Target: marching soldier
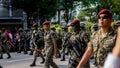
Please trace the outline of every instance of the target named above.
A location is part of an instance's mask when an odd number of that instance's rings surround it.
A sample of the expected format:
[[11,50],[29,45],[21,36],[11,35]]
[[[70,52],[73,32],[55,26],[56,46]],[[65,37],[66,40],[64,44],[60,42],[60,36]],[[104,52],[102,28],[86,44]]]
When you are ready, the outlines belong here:
[[39,24],[35,23],[34,22],[33,27],[35,27],[35,30],[33,32],[33,37],[32,42],[35,47],[31,49],[35,51],[34,54],[34,58],[33,63],[29,66],[36,66],[36,62],[38,54],[42,59],[41,65],[42,64],[46,61],[45,60],[44,57],[41,50],[42,50],[41,47],[43,47],[44,43],[43,41],[44,39],[44,33],[40,30],[38,31],[37,29],[38,25]]
[[2,34],[0,35],[1,39],[0,38],[1,46],[0,44],[1,49],[0,50],[1,50],[1,54],[0,59],[3,59],[3,49],[7,54],[8,55],[7,59],[11,58],[9,46],[9,40],[7,34],[6,36],[6,31],[8,31],[4,28],[2,28]]
[[57,59],[57,49],[58,51],[57,46],[57,41],[56,43],[57,39],[55,32],[52,30],[50,30],[50,23],[51,22],[47,21],[43,23],[43,27],[45,31],[44,34],[44,39],[45,47],[43,51],[45,50],[46,56],[45,60],[46,58],[44,68],[50,68],[51,65],[53,68],[58,68],[58,65],[57,67],[56,63],[53,62],[53,54]]
[[27,40],[26,33],[21,27],[19,30],[19,37],[20,35],[19,44],[19,49],[18,53],[21,53],[22,50],[22,46],[24,50],[24,54],[25,54],[29,53],[27,51],[26,38]]
[[[70,41],[68,38],[68,43],[70,50],[71,48],[71,53],[68,65],[68,68],[76,68],[78,64],[82,57],[82,55],[83,55],[88,42],[89,42],[89,38],[87,33],[85,31],[81,30],[80,29],[80,21],[75,19],[75,20],[72,21],[70,25],[72,26],[73,30],[72,35],[71,33]],[[90,68],[90,66],[88,62],[83,68]]]
[[88,60],[92,53],[93,55],[93,52],[96,57],[97,55],[96,60],[97,64],[98,64],[97,68],[103,68],[103,65],[105,61],[105,57],[106,58],[108,53],[111,52],[114,47],[116,36],[116,31],[112,29],[111,25],[112,21],[112,13],[111,11],[107,9],[105,9],[101,10],[98,14],[98,25],[100,28],[100,29],[92,34],[90,41],[88,44],[88,46],[85,53],[84,54],[82,58],[77,67],[78,68],[82,68],[82,66],[87,62],[85,61],[89,61]]
[[61,61],[65,61],[65,53],[66,49],[68,54],[69,49],[68,48],[68,43],[67,39],[70,39],[71,34],[72,33],[68,32],[68,28],[66,27],[64,27],[63,30],[65,32],[63,32],[62,45],[61,58],[60,62]]
[[34,50],[32,50],[31,48],[32,48],[36,47],[33,45],[33,31],[35,31],[35,29],[36,28],[32,27],[30,33],[31,34],[30,37],[30,41],[29,45],[30,43],[30,48],[31,50],[30,51],[29,55],[33,55]]
[[29,42],[30,44],[31,34],[29,29],[24,30],[26,31],[26,36],[25,34],[26,38],[26,47],[27,51],[28,49],[30,46]]

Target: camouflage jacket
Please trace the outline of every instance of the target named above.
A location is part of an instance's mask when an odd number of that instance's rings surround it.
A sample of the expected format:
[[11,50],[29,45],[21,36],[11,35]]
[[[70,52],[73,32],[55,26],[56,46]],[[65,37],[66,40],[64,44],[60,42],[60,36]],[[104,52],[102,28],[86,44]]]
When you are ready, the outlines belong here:
[[[84,52],[88,42],[89,42],[89,37],[87,33],[85,31],[81,30],[80,31],[75,33],[75,32],[72,33],[70,38],[71,44],[73,44],[79,48],[75,48],[79,50],[80,53],[81,51],[81,56],[82,56]],[[71,53],[75,53],[73,49]],[[76,53],[76,57],[79,57],[77,55]],[[77,40],[77,44],[76,42]],[[72,46],[71,48],[73,48]]]
[[57,37],[55,32],[51,30],[47,30],[49,31],[45,31],[44,35],[44,39],[45,49],[46,50],[49,48],[53,48],[53,45],[52,40],[57,40]]
[[101,31],[99,30],[93,33],[91,37],[90,41],[88,45],[89,46],[93,48],[93,52],[95,57],[96,57],[97,62],[99,66],[103,66],[103,64],[108,53],[111,52],[115,44],[116,34],[115,29],[114,31],[111,27],[108,32],[107,32],[105,37],[102,37]]

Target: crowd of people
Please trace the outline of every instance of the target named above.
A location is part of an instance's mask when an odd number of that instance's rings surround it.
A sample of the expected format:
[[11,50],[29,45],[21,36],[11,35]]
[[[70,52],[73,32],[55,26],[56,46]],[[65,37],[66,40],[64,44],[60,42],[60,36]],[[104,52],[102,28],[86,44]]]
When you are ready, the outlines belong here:
[[39,63],[43,64],[44,62],[44,68],[50,68],[51,65],[54,68],[59,68],[55,62],[53,61],[53,57],[57,58],[60,57],[62,57],[61,58],[60,62],[65,61],[65,55],[70,55],[69,61],[68,64],[68,68],[90,68],[90,65],[89,60],[91,56],[93,56],[95,60],[96,64],[95,62],[97,68],[120,68],[120,45],[119,41],[120,35],[120,28],[117,29],[119,30],[116,30],[111,27],[112,19],[112,13],[111,11],[107,9],[102,9],[98,14],[98,23],[95,23],[92,28],[91,33],[93,34],[88,34],[85,30],[83,26],[81,26],[80,21],[76,19],[72,20],[69,26],[66,26],[61,29],[63,29],[63,33],[61,34],[57,33],[55,28],[50,28],[50,21],[46,21],[42,23],[43,27],[42,28],[38,28],[38,24],[36,23],[33,24],[31,29],[29,30],[24,30],[21,28],[19,28],[19,31],[15,31],[11,32],[8,30],[4,28],[1,29],[0,36],[0,59],[1,59],[5,58],[3,56],[4,51],[8,55],[7,59],[9,59],[13,56],[10,55],[10,48],[16,49],[17,53],[21,53],[23,51],[24,54],[28,54],[28,50],[30,50],[29,56],[30,55],[34,55],[34,57],[33,61],[30,65],[32,68],[32,66],[36,66],[36,61],[38,56],[42,58],[42,62]]

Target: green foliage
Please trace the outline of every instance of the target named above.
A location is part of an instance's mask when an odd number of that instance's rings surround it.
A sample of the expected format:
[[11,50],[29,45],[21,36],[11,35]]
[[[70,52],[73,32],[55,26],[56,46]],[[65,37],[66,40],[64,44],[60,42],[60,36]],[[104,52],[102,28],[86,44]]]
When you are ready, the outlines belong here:
[[61,2],[60,6],[62,6],[62,9],[65,11],[64,18],[67,24],[69,21],[72,17],[73,10],[75,9],[78,4],[78,2],[81,0],[60,0],[60,4]]
[[43,20],[47,19],[48,20],[52,18],[50,17],[53,17],[56,13],[56,12],[58,9],[58,0],[12,0],[12,5],[13,7],[18,9],[22,9],[26,12],[28,16],[33,16],[31,17],[37,18],[39,15],[39,18]]
[[86,20],[85,17],[87,14],[87,12],[82,11],[82,13],[81,11],[77,17],[80,21],[85,21]]
[[37,5],[36,1],[38,0],[12,0],[12,6],[17,9],[22,9],[28,14],[26,15],[30,15],[33,14],[36,10],[37,12],[37,8],[36,3]]
[[[97,17],[97,12],[95,8],[85,8],[87,9],[83,9],[78,15],[77,18],[82,21],[88,21],[95,22],[97,19],[96,15]],[[87,16],[88,19],[86,19]]]
[[49,19],[55,15],[58,9],[58,0],[38,0],[38,2],[37,6],[39,9],[39,15],[41,18],[45,18]]
[[86,31],[90,34],[91,34],[91,26],[93,26],[93,23],[91,22],[86,22],[85,27]]
[[82,8],[86,8],[97,5],[97,0],[81,0],[80,3],[80,7]]
[[[113,12],[113,14],[116,13],[117,15],[119,15],[119,17],[120,17],[120,9],[119,8],[120,8],[120,0],[82,0],[80,1],[80,8],[84,8],[79,14],[78,17],[80,20],[84,20],[85,16],[89,17],[90,19],[89,21],[92,21],[92,22],[97,21],[97,14],[101,9],[105,9],[106,8],[106,9],[110,9]],[[93,7],[94,6],[94,7]],[[92,7],[92,8],[91,7]],[[119,19],[120,19],[120,18]]]

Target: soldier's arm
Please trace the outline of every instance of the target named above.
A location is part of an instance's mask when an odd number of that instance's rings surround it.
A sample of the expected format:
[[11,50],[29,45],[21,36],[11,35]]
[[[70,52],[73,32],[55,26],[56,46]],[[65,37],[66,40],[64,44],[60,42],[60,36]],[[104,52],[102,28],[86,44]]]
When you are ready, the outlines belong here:
[[57,37],[55,33],[53,31],[51,34],[52,41],[54,48],[54,55],[57,59],[57,49],[58,51],[57,46]]
[[82,68],[82,66],[84,66],[86,64],[93,52],[93,48],[92,37],[94,37],[92,34],[91,39],[88,44],[86,50],[79,63],[77,67],[78,68]]
[[57,59],[57,45],[56,40],[52,40],[54,48],[54,54]]

